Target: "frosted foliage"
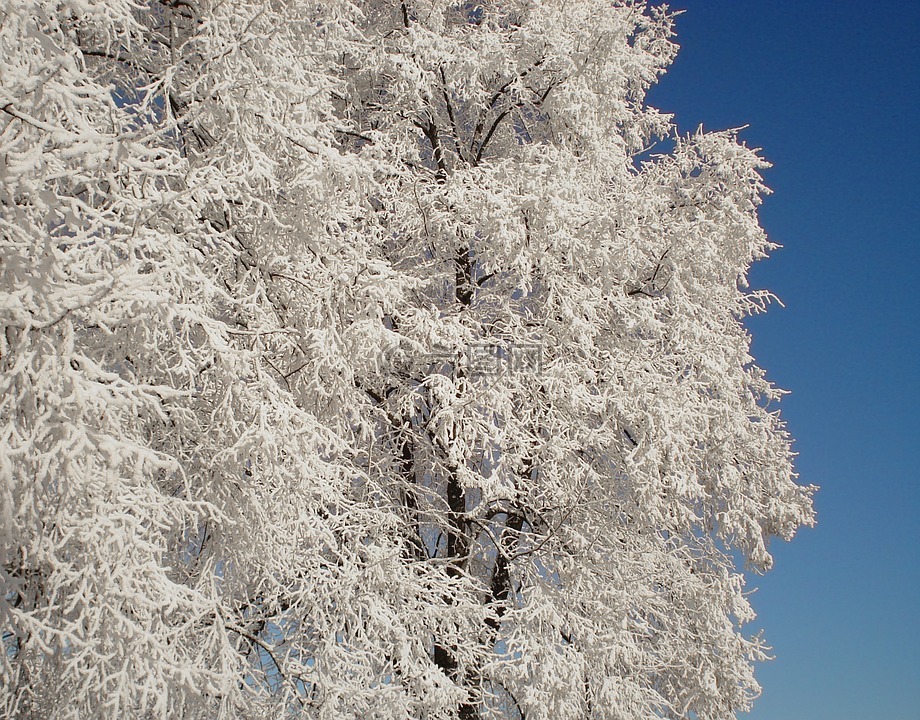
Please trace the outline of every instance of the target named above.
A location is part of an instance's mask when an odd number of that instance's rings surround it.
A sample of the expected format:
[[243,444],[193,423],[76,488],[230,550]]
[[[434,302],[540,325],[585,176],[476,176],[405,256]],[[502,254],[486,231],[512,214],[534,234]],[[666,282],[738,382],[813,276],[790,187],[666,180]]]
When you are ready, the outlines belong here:
[[[768,541],[812,522],[811,489],[794,484],[789,438],[771,403],[781,395],[754,364],[741,320],[771,299],[746,287],[747,268],[771,248],[757,221],[765,162],[728,132],[682,136],[668,155],[647,152],[657,138],[674,136],[670,118],[644,104],[644,94],[677,52],[667,9],[610,0],[407,1],[5,0],[0,7],[0,569],[0,715],[12,718],[616,718],[733,718],[759,691],[751,669],[765,647],[742,626],[753,619],[736,558],[761,571],[771,566]],[[507,362],[520,348],[539,349],[539,361],[521,370]],[[473,362],[483,348],[503,371],[486,375]]]

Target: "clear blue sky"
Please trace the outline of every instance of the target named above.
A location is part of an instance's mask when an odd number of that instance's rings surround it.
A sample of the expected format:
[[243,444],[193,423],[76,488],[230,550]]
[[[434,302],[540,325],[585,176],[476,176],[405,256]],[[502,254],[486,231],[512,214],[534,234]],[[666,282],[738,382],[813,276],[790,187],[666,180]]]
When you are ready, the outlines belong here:
[[774,193],[764,204],[761,221],[773,239],[785,247],[753,268],[753,286],[772,289],[787,305],[748,322],[754,336],[754,354],[776,384],[791,390],[782,411],[795,438],[801,481],[820,485],[817,529],[803,531],[791,544],[775,544],[775,571],[749,581],[759,587],[752,600],[777,659],[759,667],[764,693],[748,720],[920,720],[920,321],[920,2],[801,0],[781,3],[750,0],[683,0],[670,6],[688,11],[676,21],[681,55],[651,96],[652,105],[676,114],[681,131],[751,125],[741,136],[776,166],[765,174]]

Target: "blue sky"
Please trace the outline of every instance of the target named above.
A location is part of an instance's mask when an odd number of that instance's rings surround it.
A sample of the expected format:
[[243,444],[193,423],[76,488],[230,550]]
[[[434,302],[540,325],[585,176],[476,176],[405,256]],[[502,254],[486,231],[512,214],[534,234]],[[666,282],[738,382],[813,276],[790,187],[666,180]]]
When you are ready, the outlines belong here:
[[775,544],[776,569],[749,582],[759,587],[752,600],[777,659],[758,669],[764,692],[749,720],[920,720],[920,322],[920,127],[920,2],[685,0],[670,7],[688,10],[676,21],[681,55],[650,96],[651,104],[675,115],[681,131],[750,126],[741,136],[776,166],[765,174],[773,193],[762,208],[762,223],[773,239],[785,247],[754,267],[751,284],[774,291],[786,305],[748,322],[754,336],[754,354],[774,382],[793,392],[783,402],[783,413],[795,438],[801,482],[820,485],[817,529],[803,531],[791,544]]

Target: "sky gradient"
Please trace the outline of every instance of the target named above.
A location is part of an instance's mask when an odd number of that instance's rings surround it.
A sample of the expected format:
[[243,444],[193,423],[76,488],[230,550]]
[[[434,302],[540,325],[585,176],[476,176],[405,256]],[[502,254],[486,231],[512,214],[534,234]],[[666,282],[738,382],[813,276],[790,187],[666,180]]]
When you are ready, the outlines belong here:
[[753,268],[752,287],[773,290],[786,305],[749,321],[755,357],[776,384],[791,391],[781,408],[794,438],[800,482],[822,486],[816,498],[818,527],[802,531],[791,544],[775,543],[776,568],[766,576],[750,578],[757,621],[778,659],[758,667],[764,691],[748,720],[919,720],[920,716],[920,335],[920,157],[916,127],[920,116],[920,3],[851,1],[778,3],[749,0],[685,0],[670,7],[687,11],[677,19],[678,60],[650,95],[651,105],[675,114],[680,131],[750,126],[741,137],[775,165],[764,175],[773,192],[761,210],[762,223],[774,241],[785,246]]

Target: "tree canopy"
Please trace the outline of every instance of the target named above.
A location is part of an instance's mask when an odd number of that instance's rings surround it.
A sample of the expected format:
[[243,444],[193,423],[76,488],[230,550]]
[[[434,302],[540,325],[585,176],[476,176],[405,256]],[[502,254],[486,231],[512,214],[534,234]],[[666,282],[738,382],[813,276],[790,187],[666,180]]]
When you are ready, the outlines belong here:
[[759,692],[752,668],[765,646],[742,627],[753,618],[736,557],[761,572],[772,565],[767,542],[813,522],[810,487],[796,485],[789,436],[772,402],[781,397],[752,359],[743,317],[763,309],[771,296],[746,287],[747,268],[773,247],[758,223],[764,161],[731,131],[677,136],[670,117],[645,104],[645,93],[677,53],[669,9],[613,0],[327,0],[301,3],[276,0],[6,0],[0,10],[0,623],[3,634],[0,709],[10,718],[616,718],[731,718]]

